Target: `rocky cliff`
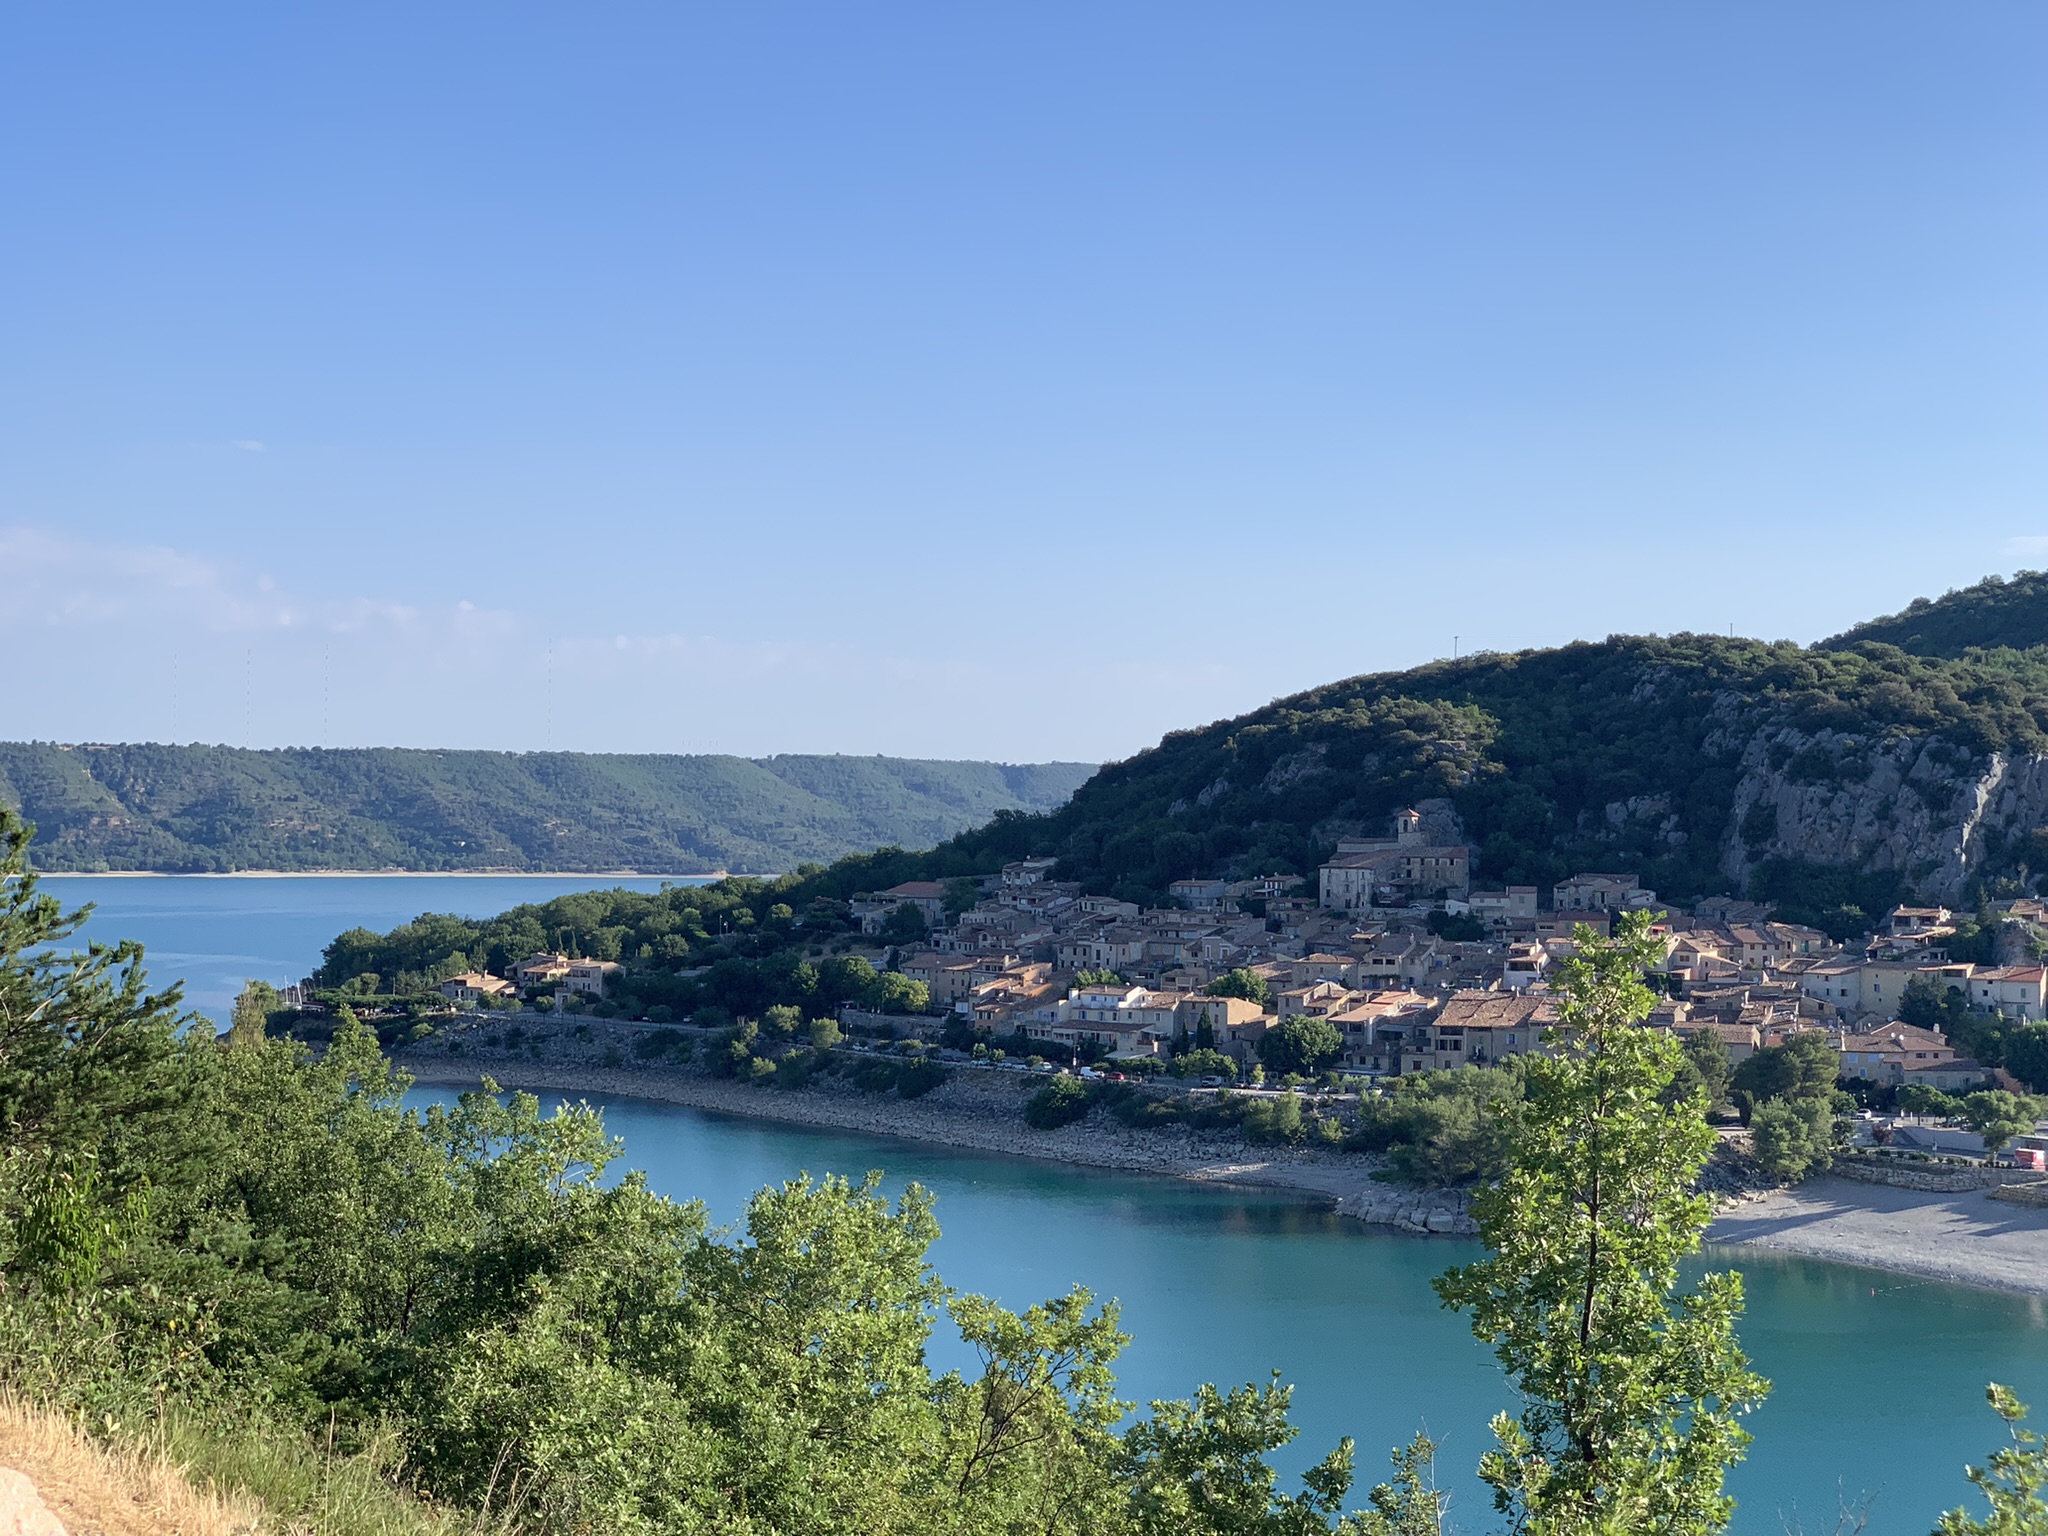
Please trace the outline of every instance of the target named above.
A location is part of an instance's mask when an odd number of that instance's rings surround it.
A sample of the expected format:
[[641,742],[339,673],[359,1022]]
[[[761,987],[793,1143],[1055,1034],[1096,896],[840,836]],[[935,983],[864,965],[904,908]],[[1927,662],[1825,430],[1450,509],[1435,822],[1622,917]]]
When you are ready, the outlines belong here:
[[1976,753],[1939,735],[1882,737],[1772,725],[1756,729],[1738,742],[1726,730],[1708,739],[1709,750],[1740,750],[1740,772],[1719,850],[1719,868],[1737,890],[1745,887],[1759,864],[1773,857],[1865,872],[1890,872],[1920,898],[1952,905],[1966,901],[1973,879],[2005,868],[2016,848],[2048,820],[2048,755]]

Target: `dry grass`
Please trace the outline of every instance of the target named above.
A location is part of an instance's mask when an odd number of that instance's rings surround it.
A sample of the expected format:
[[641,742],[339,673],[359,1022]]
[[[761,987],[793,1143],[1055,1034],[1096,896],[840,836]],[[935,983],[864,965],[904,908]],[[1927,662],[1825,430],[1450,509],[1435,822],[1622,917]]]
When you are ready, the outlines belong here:
[[182,1468],[160,1449],[106,1447],[92,1440],[62,1414],[9,1397],[0,1397],[0,1463],[27,1475],[70,1536],[243,1536],[271,1528],[260,1503],[193,1486]]

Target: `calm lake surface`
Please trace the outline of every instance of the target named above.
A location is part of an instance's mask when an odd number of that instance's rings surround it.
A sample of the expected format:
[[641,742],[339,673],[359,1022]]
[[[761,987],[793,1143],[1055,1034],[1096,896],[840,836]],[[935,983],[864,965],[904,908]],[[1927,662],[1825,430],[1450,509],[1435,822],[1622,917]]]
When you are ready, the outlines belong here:
[[480,918],[570,892],[596,888],[661,889],[663,885],[706,883],[686,877],[593,879],[587,876],[44,876],[42,889],[71,909],[91,902],[98,908],[81,938],[139,940],[146,946],[152,978],[158,984],[183,977],[187,1005],[225,1027],[236,995],[251,978],[282,987],[305,977],[320,963],[322,948],[342,931],[359,926],[385,932],[428,911]]
[[[1385,1451],[1424,1424],[1440,1443],[1440,1475],[1457,1496],[1455,1523],[1465,1533],[1495,1529],[1491,1508],[1468,1470],[1487,1443],[1486,1418],[1512,1403],[1488,1353],[1433,1299],[1430,1277],[1477,1252],[1470,1244],[1378,1233],[1289,1199],[714,1116],[640,1100],[597,1100],[625,1148],[620,1167],[645,1168],[657,1191],[705,1201],[715,1221],[736,1222],[751,1191],[799,1173],[884,1171],[891,1191],[914,1179],[935,1191],[943,1234],[933,1257],[949,1284],[1022,1306],[1080,1284],[1121,1301],[1133,1341],[1120,1366],[1124,1397],[1184,1396],[1200,1380],[1232,1385],[1278,1369],[1297,1386],[1295,1419],[1304,1432],[1286,1466],[1305,1466],[1344,1433],[1356,1436],[1361,1485],[1383,1476]],[[1749,1422],[1758,1442],[1731,1484],[1743,1505],[1733,1528],[1747,1536],[1778,1536],[1796,1519],[1809,1535],[1834,1531],[1838,1495],[1876,1494],[1871,1533],[1921,1533],[1968,1492],[1960,1468],[1992,1450],[2000,1427],[1982,1403],[1985,1380],[2008,1381],[2048,1419],[2048,1304],[1731,1248],[1711,1257],[1745,1270],[1750,1298],[1742,1342],[1777,1390]],[[222,1017],[243,979],[296,980],[336,932],[357,924],[383,929],[430,909],[483,915],[568,890],[623,883],[657,889],[661,881],[398,878],[112,879],[76,876],[47,886],[65,902],[99,901],[91,935],[143,939],[157,981],[186,976],[193,1002]],[[423,1088],[417,1102],[453,1097]]]

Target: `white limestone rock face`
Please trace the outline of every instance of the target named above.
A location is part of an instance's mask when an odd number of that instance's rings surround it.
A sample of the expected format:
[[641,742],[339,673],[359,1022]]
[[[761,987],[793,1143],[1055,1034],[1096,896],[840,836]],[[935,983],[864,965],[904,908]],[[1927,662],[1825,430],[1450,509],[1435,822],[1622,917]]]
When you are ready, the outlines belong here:
[[[1722,834],[1719,867],[1739,890],[1756,864],[1773,855],[1874,872],[1896,872],[1921,898],[1953,905],[1963,899],[1972,878],[1999,842],[2023,837],[2048,821],[2048,757],[1976,754],[1939,736],[1871,738],[1826,731],[1808,734],[1785,726],[1756,729],[1743,746],[1729,822]],[[1769,836],[1758,840],[1758,823],[1768,820]]]

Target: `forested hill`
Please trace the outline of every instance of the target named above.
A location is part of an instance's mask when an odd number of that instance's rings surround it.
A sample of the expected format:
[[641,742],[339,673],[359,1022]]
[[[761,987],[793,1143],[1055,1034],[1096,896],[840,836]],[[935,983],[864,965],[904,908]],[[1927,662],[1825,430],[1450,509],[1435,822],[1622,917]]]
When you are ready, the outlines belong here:
[[1157,897],[1169,880],[1195,874],[1311,873],[1343,834],[1382,834],[1393,810],[1434,799],[1481,851],[1479,882],[1547,884],[1577,869],[1632,869],[1671,900],[1745,890],[1807,913],[1877,905],[1913,891],[1955,903],[2048,869],[2048,771],[2031,756],[2048,750],[2048,651],[1926,658],[1874,643],[1833,650],[1681,633],[1476,657],[1330,684],[1232,720],[1169,735],[1155,747],[1102,769],[1060,810],[965,833],[923,861],[922,872],[940,876],[983,869],[1028,852],[1059,855],[1065,875],[1137,900]]
[[1041,812],[1060,805],[1093,771],[1092,764],[1011,764],[836,756],[739,757],[375,749],[258,751],[224,747],[141,745],[63,747],[44,743],[0,743],[0,799],[38,825],[35,859],[43,869],[202,872],[244,869],[599,870],[779,872],[887,844],[925,848],[1003,812]]
[[1821,643],[1824,649],[1845,649],[1862,642],[1886,643],[1921,656],[1958,658],[1973,650],[2027,650],[2048,645],[2048,573],[2021,571],[2010,579],[1994,576],[1936,599],[1917,599],[1902,612],[1866,622]]

